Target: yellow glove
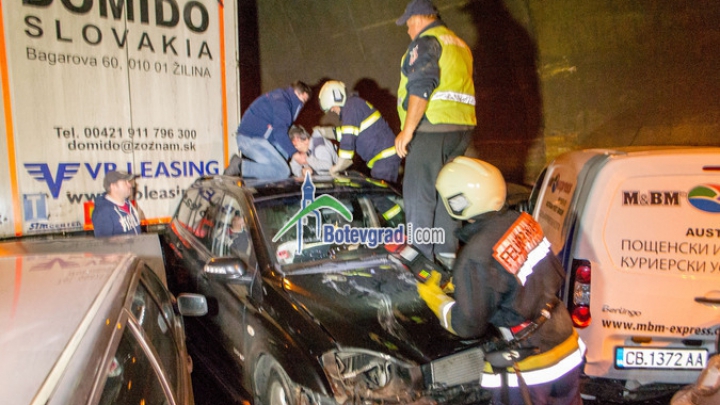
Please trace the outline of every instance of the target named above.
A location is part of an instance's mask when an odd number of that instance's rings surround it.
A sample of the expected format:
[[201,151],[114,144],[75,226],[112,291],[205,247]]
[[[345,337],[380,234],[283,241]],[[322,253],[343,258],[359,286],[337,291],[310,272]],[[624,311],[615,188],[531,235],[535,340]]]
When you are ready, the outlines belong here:
[[455,304],[455,300],[447,296],[440,287],[439,285],[441,277],[439,273],[433,271],[425,283],[417,283],[417,288],[419,296],[424,300],[426,304],[438,318],[442,326],[450,332],[455,333],[451,325],[451,307]]

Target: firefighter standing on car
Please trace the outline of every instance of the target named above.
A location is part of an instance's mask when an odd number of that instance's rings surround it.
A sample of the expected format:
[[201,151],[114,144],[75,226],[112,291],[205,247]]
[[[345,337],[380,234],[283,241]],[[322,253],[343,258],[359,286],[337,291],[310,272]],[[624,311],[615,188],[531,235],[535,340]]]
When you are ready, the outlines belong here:
[[475,90],[473,78],[473,61],[472,52],[465,42],[446,26],[430,0],[413,0],[407,6],[404,13],[395,23],[400,26],[405,24],[411,41],[402,59],[397,109],[402,128],[395,141],[397,153],[405,162],[403,185],[406,219],[415,229],[426,228],[442,228],[446,234],[443,242],[431,244],[419,244],[415,245],[428,259],[455,254],[459,242],[451,235],[460,225],[447,214],[437,196],[434,184],[440,169],[455,157],[465,154],[477,123],[475,108]]
[[397,155],[395,149],[395,135],[378,110],[365,100],[354,94],[347,95],[345,84],[339,81],[331,80],[324,84],[319,93],[320,108],[326,113],[331,111],[339,115],[341,121],[341,125],[335,134],[339,143],[338,161],[330,170],[330,174],[336,174],[350,167],[356,151],[371,170],[371,176],[376,179],[384,180],[393,183],[397,182],[398,175],[401,159]]
[[[461,156],[444,166],[437,178],[436,189],[451,217],[468,222],[455,233],[464,244],[453,267],[454,297],[447,296],[438,284],[439,276],[434,275],[424,284],[418,284],[419,294],[447,330],[461,337],[480,337],[494,326],[504,338],[498,340],[512,345],[502,354],[510,366],[491,367],[487,362],[481,384],[492,391],[494,403],[512,405],[530,402],[534,404],[575,405],[582,404],[579,389],[580,367],[584,351],[584,345],[573,328],[568,311],[555,295],[564,281],[564,270],[552,251],[539,225],[531,216],[508,209],[505,203],[506,184],[499,170],[486,162]],[[486,361],[494,354],[486,350]]]

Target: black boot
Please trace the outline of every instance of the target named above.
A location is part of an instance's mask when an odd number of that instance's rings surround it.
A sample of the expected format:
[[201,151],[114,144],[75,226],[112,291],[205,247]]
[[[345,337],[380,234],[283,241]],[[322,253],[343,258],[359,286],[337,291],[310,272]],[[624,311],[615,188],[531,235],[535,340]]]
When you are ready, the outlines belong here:
[[234,155],[231,159],[227,168],[225,169],[223,174],[227,176],[231,176],[242,177],[242,156],[241,152],[237,152],[239,153]]

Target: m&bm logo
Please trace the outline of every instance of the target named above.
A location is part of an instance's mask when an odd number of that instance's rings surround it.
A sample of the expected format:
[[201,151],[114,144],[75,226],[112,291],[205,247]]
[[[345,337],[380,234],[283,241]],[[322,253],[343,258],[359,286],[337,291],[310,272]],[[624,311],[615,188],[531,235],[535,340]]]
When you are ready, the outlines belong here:
[[680,196],[687,194],[676,191],[650,191],[646,192],[632,191],[622,191],[622,206],[680,206]]
[[698,210],[710,213],[720,213],[720,184],[712,184],[708,183],[695,186],[689,192],[673,191],[650,191],[643,193],[636,191],[623,191],[622,202],[623,206],[680,206],[682,201],[686,198],[689,204]]
[[688,202],[694,207],[699,210],[711,213],[720,213],[720,184],[703,184],[695,187],[690,191],[688,193]]

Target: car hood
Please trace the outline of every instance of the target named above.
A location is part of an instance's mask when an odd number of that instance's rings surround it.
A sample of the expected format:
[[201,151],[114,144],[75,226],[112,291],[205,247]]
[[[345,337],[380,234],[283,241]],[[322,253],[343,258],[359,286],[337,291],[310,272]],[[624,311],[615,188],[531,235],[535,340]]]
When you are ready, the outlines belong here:
[[292,300],[305,309],[331,336],[339,346],[367,349],[422,364],[455,352],[461,351],[478,344],[478,340],[464,340],[450,333],[442,327],[436,317],[417,293],[416,279],[404,266],[386,257],[365,261],[355,261],[335,263],[321,267],[304,269],[285,277],[284,284]]

